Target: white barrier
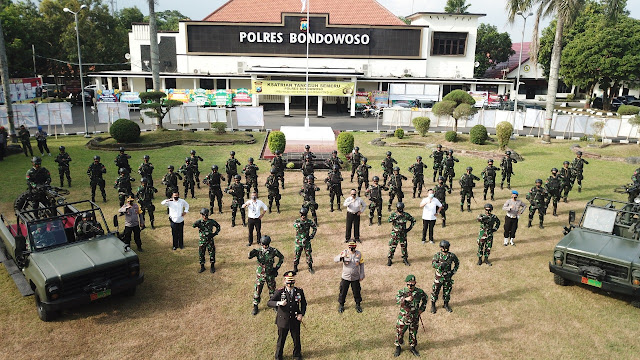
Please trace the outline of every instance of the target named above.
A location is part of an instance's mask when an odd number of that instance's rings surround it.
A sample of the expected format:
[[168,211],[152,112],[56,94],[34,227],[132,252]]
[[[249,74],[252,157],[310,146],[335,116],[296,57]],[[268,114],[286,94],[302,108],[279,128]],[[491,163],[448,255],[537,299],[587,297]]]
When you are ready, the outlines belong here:
[[[37,126],[37,117],[34,104],[13,104],[13,116],[14,122],[17,126],[24,125],[29,128]],[[0,106],[0,125],[8,127],[8,122],[7,120],[8,116],[6,106],[2,105],[4,106]]]
[[71,109],[71,104],[67,102],[62,102],[60,103],[40,103],[36,105],[36,109],[38,120],[39,125],[73,125],[73,119]]
[[236,107],[237,121],[237,127],[264,127],[264,114],[262,105],[255,107]]
[[113,123],[115,121],[119,119],[126,119],[130,120],[128,105],[127,103],[114,103],[98,102],[97,105],[98,123],[105,124]]

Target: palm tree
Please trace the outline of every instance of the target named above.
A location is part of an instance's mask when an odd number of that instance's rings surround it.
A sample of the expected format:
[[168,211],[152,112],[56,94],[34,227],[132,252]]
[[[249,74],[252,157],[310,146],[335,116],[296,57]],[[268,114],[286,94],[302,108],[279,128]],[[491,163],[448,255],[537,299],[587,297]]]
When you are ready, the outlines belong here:
[[[150,54],[152,75],[153,85],[153,91],[160,91],[160,81],[159,70],[160,66],[159,55],[159,48],[157,40],[158,29],[157,28],[157,21],[155,11],[155,0],[148,0],[149,10],[149,18],[150,40]],[[162,124],[162,120],[160,119],[157,124],[157,128],[161,129],[163,128]]]
[[15,126],[13,120],[13,115],[11,99],[9,74],[7,58],[4,38],[4,34],[1,21],[0,22],[0,76],[2,80],[2,84],[4,95],[4,100],[7,111],[8,116],[7,118],[9,126],[9,132],[14,143],[16,140]]

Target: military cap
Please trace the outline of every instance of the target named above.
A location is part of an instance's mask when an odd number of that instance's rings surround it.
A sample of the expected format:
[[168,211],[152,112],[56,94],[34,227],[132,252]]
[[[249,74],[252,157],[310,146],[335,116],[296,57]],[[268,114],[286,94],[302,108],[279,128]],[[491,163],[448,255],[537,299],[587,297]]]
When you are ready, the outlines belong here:
[[405,279],[405,282],[414,282],[416,281],[416,277],[414,275],[410,274],[411,275],[407,275]]

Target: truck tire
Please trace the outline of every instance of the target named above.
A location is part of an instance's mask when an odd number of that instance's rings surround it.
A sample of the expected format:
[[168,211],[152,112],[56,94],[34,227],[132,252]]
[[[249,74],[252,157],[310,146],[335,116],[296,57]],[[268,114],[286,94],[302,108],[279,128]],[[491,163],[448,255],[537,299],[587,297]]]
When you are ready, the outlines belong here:
[[556,274],[554,274],[554,283],[561,286],[566,286],[568,285],[568,281],[564,278]]
[[137,287],[134,286],[134,287],[128,289],[123,292],[122,291],[123,296],[128,297],[133,297],[135,295]]
[[14,202],[14,210],[17,212],[24,210],[27,205],[29,198],[30,193],[27,191],[28,192],[24,192],[18,196]]
[[631,305],[635,307],[636,308],[640,308],[640,300],[633,300],[631,303]]
[[49,311],[45,309],[39,298],[39,296],[37,293],[33,296],[35,297],[36,309],[40,320],[47,322],[54,320],[58,317],[58,312],[56,311]]

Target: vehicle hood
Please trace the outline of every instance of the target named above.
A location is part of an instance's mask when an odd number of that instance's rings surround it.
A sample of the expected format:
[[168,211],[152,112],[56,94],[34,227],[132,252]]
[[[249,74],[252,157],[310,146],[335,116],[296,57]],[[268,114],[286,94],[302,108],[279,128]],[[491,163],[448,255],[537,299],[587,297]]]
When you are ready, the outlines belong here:
[[613,261],[617,263],[634,264],[640,263],[640,242],[633,240],[616,236],[596,232],[579,228],[574,229],[561,240],[555,248],[564,248],[568,252],[584,255],[596,256],[600,258]]
[[39,267],[46,279],[57,277],[62,280],[66,277],[80,275],[107,268],[119,264],[124,264],[138,258],[134,251],[125,252],[123,243],[113,235],[107,235],[106,236],[88,241],[69,244],[65,246],[31,254],[30,261]]

